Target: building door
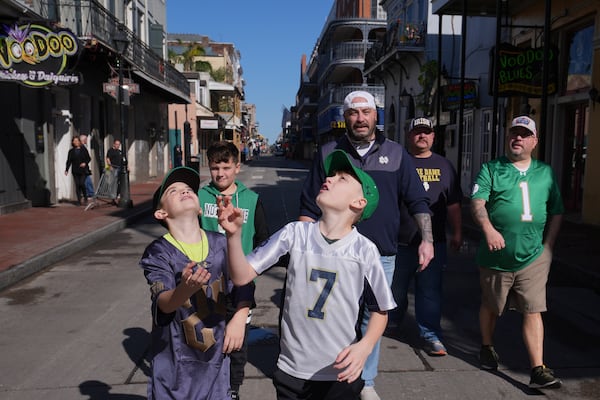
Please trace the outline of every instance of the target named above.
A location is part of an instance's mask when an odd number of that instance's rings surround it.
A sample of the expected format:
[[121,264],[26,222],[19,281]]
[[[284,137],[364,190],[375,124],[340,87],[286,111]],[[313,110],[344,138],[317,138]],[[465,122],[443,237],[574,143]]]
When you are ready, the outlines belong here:
[[2,82],[0,85],[0,90],[2,94],[0,97],[0,116],[3,122],[0,130],[0,215],[4,206],[25,202],[26,176],[26,163],[25,154],[31,154],[20,128],[21,115],[20,111],[22,87],[14,83],[6,83]]
[[566,110],[565,126],[566,130],[565,134],[564,175],[562,190],[565,207],[567,211],[576,212],[580,212],[582,207],[582,200],[587,144],[589,112],[589,104],[586,102],[584,103],[568,106]]

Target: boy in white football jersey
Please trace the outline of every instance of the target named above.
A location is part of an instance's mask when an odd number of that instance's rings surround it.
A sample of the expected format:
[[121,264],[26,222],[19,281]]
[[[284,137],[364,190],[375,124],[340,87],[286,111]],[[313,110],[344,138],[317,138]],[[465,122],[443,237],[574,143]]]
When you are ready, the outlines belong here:
[[[229,196],[219,200],[219,221],[227,234],[230,275],[235,285],[244,285],[269,268],[284,254],[289,253],[290,259],[287,273],[281,322],[280,353],[273,379],[278,399],[323,398],[359,399],[363,384],[361,373],[366,359],[383,333],[387,322],[387,311],[396,307],[391,291],[387,283],[377,247],[369,240],[360,234],[353,225],[359,221],[369,218],[377,207],[379,196],[375,183],[367,173],[353,166],[344,151],[336,150],[329,155],[324,163],[327,176],[317,197],[317,203],[322,211],[322,217],[316,222],[290,222],[245,258],[241,243],[242,212],[233,206]],[[368,307],[372,314],[366,333],[360,338],[359,320],[363,307]]]

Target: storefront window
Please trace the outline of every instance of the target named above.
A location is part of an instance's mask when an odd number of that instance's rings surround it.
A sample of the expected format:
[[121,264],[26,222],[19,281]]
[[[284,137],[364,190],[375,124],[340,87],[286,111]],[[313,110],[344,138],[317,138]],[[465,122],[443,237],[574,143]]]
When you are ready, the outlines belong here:
[[584,28],[573,33],[569,41],[569,53],[566,92],[570,93],[589,88],[591,84],[591,73],[592,57],[593,53],[592,48],[592,42],[594,27],[593,25]]

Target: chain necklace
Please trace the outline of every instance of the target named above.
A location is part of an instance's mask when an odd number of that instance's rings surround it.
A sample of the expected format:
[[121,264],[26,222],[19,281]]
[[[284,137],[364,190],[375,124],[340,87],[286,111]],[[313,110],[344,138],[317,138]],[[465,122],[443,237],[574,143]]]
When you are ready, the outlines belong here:
[[233,193],[229,194],[227,194],[223,192],[219,191],[220,196],[224,197],[227,196],[231,197],[232,203],[235,195],[235,203],[234,207],[238,207],[239,205],[239,194],[237,184]]
[[206,238],[206,234],[201,229],[201,239],[200,243],[201,249],[200,254],[199,261],[194,260],[188,253],[185,248],[180,241],[177,240],[174,236],[170,234],[171,238],[175,241],[177,245],[176,247],[190,260],[196,262],[196,266],[194,267],[193,272],[195,272],[198,266],[207,269],[208,265],[206,260],[208,253],[208,242],[205,243],[204,241]]

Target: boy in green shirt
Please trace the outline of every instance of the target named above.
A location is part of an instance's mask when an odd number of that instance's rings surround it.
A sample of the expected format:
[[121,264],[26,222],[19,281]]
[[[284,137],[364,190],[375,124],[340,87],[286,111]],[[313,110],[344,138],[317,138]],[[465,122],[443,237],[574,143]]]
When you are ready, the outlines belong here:
[[[201,218],[201,224],[204,230],[225,233],[218,223],[217,210],[217,196],[230,195],[235,207],[242,209],[244,214],[244,220],[242,238],[243,249],[245,254],[250,253],[256,246],[269,237],[269,233],[263,206],[257,193],[249,189],[236,178],[240,171],[239,150],[232,142],[220,141],[212,144],[207,151],[211,181],[199,190],[198,195],[202,211]],[[236,313],[228,300],[227,322],[235,315],[235,324],[246,323],[243,345],[240,351],[235,351],[230,354],[231,362],[231,399],[239,399],[239,389],[244,379],[244,369],[247,359],[247,339],[251,313],[248,307],[246,313]],[[247,316],[242,319],[243,315]]]

